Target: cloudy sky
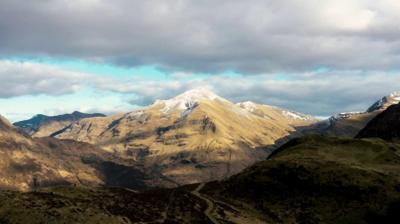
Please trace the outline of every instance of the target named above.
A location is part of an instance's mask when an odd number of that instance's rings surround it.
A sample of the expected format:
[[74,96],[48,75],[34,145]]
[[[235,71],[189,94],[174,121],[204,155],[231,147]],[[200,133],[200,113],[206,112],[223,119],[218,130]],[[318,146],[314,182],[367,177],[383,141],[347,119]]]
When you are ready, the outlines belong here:
[[156,99],[166,99],[189,89],[206,85],[220,95],[236,102],[249,100],[283,107],[317,116],[328,116],[338,112],[363,110],[382,96],[400,88],[400,0],[245,0],[112,0],[0,0],[0,113],[14,121],[40,113],[51,115],[75,111],[112,113],[131,110],[150,103]]

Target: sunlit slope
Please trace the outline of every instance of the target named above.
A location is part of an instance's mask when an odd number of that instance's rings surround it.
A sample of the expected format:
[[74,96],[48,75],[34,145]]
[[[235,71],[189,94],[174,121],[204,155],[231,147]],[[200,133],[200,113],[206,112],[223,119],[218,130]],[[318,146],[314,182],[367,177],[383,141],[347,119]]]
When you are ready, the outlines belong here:
[[[295,131],[296,123],[296,118],[285,116],[285,111],[276,109],[269,111],[263,110],[266,116],[261,116],[248,109],[224,99],[205,89],[194,89],[169,100],[160,100],[148,107],[125,114],[115,115],[111,117],[83,119],[55,136],[64,139],[72,139],[96,144],[109,151],[142,163],[150,169],[158,170],[167,177],[180,184],[196,182],[223,178],[238,172],[256,161],[266,158],[269,151],[264,148],[271,145]],[[298,119],[298,123],[309,124],[315,122],[310,116],[306,120]]]

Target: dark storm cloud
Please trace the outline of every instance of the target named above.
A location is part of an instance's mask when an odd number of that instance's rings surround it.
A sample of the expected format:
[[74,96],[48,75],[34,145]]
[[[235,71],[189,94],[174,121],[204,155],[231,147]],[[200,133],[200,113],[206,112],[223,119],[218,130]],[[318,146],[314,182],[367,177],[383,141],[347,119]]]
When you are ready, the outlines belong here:
[[60,0],[1,0],[0,5],[0,51],[3,56],[18,55],[41,55],[77,57],[115,63],[126,66],[153,64],[167,69],[202,72],[215,72],[225,70],[236,70],[245,73],[261,73],[273,71],[308,71],[322,66],[338,69],[398,69],[400,64],[399,26],[397,22],[400,18],[400,6],[397,0],[385,0],[381,1],[363,0],[308,1],[256,0],[241,1],[237,0],[179,0],[175,1],[153,0],[140,1],[136,0],[78,0],[74,1]]

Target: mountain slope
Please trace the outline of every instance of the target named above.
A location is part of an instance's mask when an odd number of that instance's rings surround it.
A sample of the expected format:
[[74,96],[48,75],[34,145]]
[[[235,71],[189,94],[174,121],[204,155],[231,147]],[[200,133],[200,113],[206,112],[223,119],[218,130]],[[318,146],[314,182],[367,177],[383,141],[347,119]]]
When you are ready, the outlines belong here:
[[43,137],[50,136],[54,133],[58,131],[63,129],[68,126],[72,123],[85,118],[98,117],[105,117],[105,115],[97,113],[93,114],[87,114],[76,111],[71,114],[66,114],[54,116],[48,116],[40,114],[37,115],[28,120],[20,121],[13,124],[20,128],[30,135],[37,137]]
[[[69,140],[59,140],[51,138],[32,138],[20,130],[15,128],[3,118],[0,121],[0,168],[0,187],[9,189],[28,190],[35,188],[58,185],[83,185],[94,186],[103,185],[120,186],[136,188],[145,188],[146,184],[144,182],[145,176],[140,169],[114,158],[111,154],[86,143],[82,143]],[[122,180],[125,178],[130,180],[124,181],[114,179],[110,172],[118,168],[121,173],[118,174]]]
[[209,223],[203,212],[206,206],[200,199],[191,196],[190,192],[183,189],[175,189],[173,190],[163,189],[140,193],[124,189],[112,188],[93,188],[71,187],[55,187],[33,192],[24,193],[11,191],[0,191],[0,223],[26,224],[24,223],[37,224],[81,223],[90,224],[97,224],[101,223],[114,224],[147,223]]
[[400,192],[399,188],[400,172],[400,145],[378,140],[356,140],[310,136],[304,138],[292,140],[274,153],[268,160],[260,162],[223,181],[197,185],[191,185],[178,188],[153,190],[139,193],[117,188],[70,188],[60,187],[43,189],[37,192],[27,193],[8,192],[0,191],[0,200],[8,206],[0,206],[0,221],[15,223],[58,223],[62,222],[97,223],[101,221],[109,223],[333,223],[395,223],[400,217]]
[[396,207],[399,212],[400,192],[398,185],[400,178],[400,146],[377,140],[361,140],[343,139],[312,136],[303,138],[292,140],[274,153],[268,160],[260,162],[225,181],[209,183],[201,192],[213,200],[228,203],[233,206],[248,207],[263,214],[265,220],[269,223],[374,223],[379,220],[384,223],[385,217]]
[[350,112],[340,113],[336,115],[331,117],[327,120],[315,124],[310,128],[308,128],[308,133],[321,134],[329,136],[344,137],[355,137],[361,129],[363,129],[367,124],[371,120],[391,105],[396,104],[400,102],[400,92],[395,92],[383,97],[370,106],[366,111],[362,112]]
[[[189,91],[169,100],[159,100],[148,107],[125,114],[121,114],[103,118],[94,118],[82,119],[54,136],[61,139],[71,139],[95,144],[108,151],[143,164],[148,170],[159,171],[166,177],[178,184],[185,184],[223,178],[238,172],[255,162],[265,158],[270,152],[264,148],[271,145],[295,131],[296,125],[295,118],[289,118],[277,109],[262,110],[265,115],[257,114],[240,104],[236,105],[218,96],[206,89],[199,88]],[[297,119],[302,124],[309,124],[316,121],[309,116],[307,120]]]
[[391,141],[396,141],[400,140],[400,104],[396,104],[389,107],[384,111],[378,115],[367,124],[366,127],[361,130],[357,136],[359,138],[380,138]]

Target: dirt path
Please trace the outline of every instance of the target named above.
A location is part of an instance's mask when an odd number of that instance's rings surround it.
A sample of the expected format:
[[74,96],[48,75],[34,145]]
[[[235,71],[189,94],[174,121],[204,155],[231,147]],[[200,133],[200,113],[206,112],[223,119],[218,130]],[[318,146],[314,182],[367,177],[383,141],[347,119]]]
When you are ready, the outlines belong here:
[[203,196],[200,192],[200,190],[206,185],[203,183],[201,183],[196,189],[191,192],[194,195],[203,200],[207,203],[207,208],[204,212],[204,214],[208,217],[211,222],[215,224],[219,224],[219,223],[212,214],[216,207],[213,201],[212,201],[206,197]]
[[[199,198],[203,200],[207,203],[207,208],[204,212],[204,213],[212,223],[217,224],[221,223],[216,219],[215,215],[218,215],[214,212],[217,208],[217,204],[226,206],[230,208],[229,210],[225,210],[224,213],[225,213],[224,220],[226,220],[233,223],[243,224],[247,223],[258,224],[265,224],[266,222],[258,218],[241,209],[238,209],[231,205],[227,203],[209,198],[206,196],[204,196],[200,193],[201,189],[206,185],[203,183],[198,185],[196,189],[191,192],[194,195]],[[232,211],[236,211],[237,212],[232,212]]]

